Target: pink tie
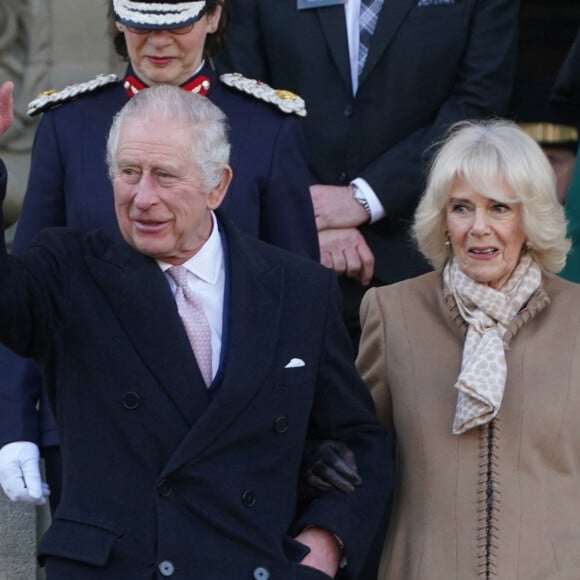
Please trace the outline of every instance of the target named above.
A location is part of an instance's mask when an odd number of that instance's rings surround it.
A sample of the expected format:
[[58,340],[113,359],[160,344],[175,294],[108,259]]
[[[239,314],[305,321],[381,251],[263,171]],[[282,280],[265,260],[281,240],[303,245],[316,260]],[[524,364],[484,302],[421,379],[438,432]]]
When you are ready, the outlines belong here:
[[187,269],[183,266],[173,266],[167,270],[167,274],[174,280],[177,286],[175,298],[179,314],[183,323],[202,375],[207,387],[212,383],[212,352],[210,327],[202,305],[187,283]]

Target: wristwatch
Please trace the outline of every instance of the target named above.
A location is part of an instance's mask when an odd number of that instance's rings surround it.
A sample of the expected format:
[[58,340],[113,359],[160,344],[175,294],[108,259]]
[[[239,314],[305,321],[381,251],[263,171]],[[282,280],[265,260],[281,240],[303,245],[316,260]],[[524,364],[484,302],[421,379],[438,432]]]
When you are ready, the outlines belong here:
[[367,213],[370,220],[371,216],[371,209],[366,197],[360,188],[356,184],[351,184],[352,190],[353,199],[363,207]]

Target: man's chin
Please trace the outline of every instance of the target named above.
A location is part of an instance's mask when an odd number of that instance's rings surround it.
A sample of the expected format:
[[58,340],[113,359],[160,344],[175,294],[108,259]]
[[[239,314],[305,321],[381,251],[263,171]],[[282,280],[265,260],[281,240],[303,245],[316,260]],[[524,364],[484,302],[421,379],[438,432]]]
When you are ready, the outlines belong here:
[[133,240],[128,242],[132,247],[142,254],[151,258],[161,260],[168,259],[171,255],[171,250],[165,246],[149,241],[137,240]]

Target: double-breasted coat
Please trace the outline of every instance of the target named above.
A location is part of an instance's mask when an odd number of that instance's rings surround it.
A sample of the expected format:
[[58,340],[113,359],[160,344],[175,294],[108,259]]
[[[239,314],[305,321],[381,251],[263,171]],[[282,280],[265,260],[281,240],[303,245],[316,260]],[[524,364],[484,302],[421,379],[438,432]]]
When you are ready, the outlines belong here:
[[[50,580],[140,580],[166,577],[215,580],[324,578],[322,574],[297,563],[306,553],[291,535],[309,524],[333,530],[343,541],[353,573],[360,565],[390,485],[389,438],[376,419],[369,394],[356,371],[349,340],[338,313],[338,290],[332,273],[321,266],[238,233],[233,227],[220,219],[226,250],[226,297],[221,367],[210,391],[205,387],[167,282],[157,263],[132,249],[116,234],[51,229],[21,257],[0,255],[0,340],[20,355],[33,357],[44,367],[44,378],[60,429],[63,464],[62,499],[38,551]],[[298,478],[305,439],[311,435],[343,440],[354,449],[365,484],[349,497],[335,491],[314,499],[302,513],[296,515]]]
[[[210,81],[208,98],[225,112],[230,127],[231,159],[234,176],[222,209],[243,232],[298,254],[318,260],[318,243],[310,194],[302,131],[298,120],[255,98],[224,85],[207,63],[199,73]],[[89,92],[44,113],[35,136],[29,180],[13,247],[15,253],[22,252],[39,232],[46,227],[65,226],[88,230],[116,225],[112,191],[105,160],[106,139],[113,117],[130,98],[121,79],[93,92]],[[37,368],[0,349],[0,395],[6,402],[0,412],[0,445],[17,440],[34,441],[42,447],[58,444],[58,431],[47,405],[42,400],[37,412],[35,403],[42,388]],[[135,74],[129,65],[126,76]]]

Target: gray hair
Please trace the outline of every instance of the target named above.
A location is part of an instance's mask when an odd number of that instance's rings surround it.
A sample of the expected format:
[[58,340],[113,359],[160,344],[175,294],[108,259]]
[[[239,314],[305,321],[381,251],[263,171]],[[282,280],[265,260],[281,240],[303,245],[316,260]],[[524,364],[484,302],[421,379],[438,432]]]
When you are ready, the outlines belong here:
[[107,141],[107,162],[111,179],[115,176],[117,168],[116,156],[121,132],[125,122],[132,119],[143,120],[151,118],[176,121],[191,128],[192,161],[199,170],[203,192],[208,192],[217,187],[229,162],[230,146],[227,134],[227,121],[224,113],[207,98],[170,85],[157,85],[141,91],[128,102],[114,117]]
[[517,202],[522,204],[522,225],[530,255],[546,273],[556,273],[563,269],[571,243],[566,237],[566,222],[563,208],[557,199],[554,172],[545,154],[536,142],[513,122],[505,120],[487,120],[483,121],[463,121],[452,126],[433,160],[425,191],[416,211],[413,233],[420,250],[435,268],[441,268],[452,255],[452,248],[446,244],[446,203],[456,177],[461,177],[476,191],[486,197],[504,202],[513,200],[497,200],[497,190],[493,187],[498,178],[503,178],[515,194]]

